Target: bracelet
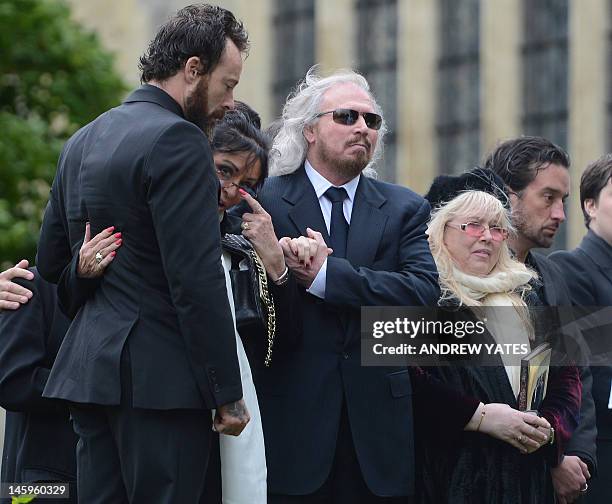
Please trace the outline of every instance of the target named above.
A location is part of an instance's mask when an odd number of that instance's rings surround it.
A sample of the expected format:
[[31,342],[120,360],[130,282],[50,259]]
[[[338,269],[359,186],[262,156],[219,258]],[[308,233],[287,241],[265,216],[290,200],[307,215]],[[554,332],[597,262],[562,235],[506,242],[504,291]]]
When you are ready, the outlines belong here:
[[483,405],[483,407],[481,413],[480,420],[476,429],[476,432],[478,432],[480,428],[484,418],[486,414],[486,409],[485,411],[486,405]]
[[286,266],[284,271],[279,278],[273,281],[275,285],[280,286],[284,285],[288,280],[289,278],[289,268]]
[[552,445],[555,441],[555,431],[553,427],[551,425],[550,430],[550,432],[548,444]]

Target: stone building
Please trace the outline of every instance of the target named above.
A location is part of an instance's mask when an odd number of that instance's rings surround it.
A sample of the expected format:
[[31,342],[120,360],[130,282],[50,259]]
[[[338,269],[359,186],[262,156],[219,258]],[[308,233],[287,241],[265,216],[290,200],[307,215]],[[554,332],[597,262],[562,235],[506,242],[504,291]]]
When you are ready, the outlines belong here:
[[[566,232],[559,237],[557,246],[575,246],[584,231],[577,197],[580,172],[589,161],[612,149],[612,0],[219,0],[219,4],[233,11],[246,25],[253,43],[236,96],[258,108],[266,124],[278,116],[283,100],[310,66],[319,62],[323,71],[343,67],[355,67],[369,79],[391,125],[383,161],[378,168],[380,176],[424,192],[436,174],[460,172],[476,165],[498,140],[524,133],[546,136],[570,150],[572,157],[572,198],[568,205],[570,216]],[[118,65],[128,80],[138,84],[137,58],[156,29],[170,14],[190,2],[174,0],[71,0],[75,17],[99,32],[104,43],[118,54]]]

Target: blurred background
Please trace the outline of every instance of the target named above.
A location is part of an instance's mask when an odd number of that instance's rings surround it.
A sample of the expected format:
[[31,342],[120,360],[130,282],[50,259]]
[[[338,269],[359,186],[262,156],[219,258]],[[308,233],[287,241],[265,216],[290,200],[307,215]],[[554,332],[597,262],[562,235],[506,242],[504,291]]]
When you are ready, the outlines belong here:
[[[575,247],[584,232],[578,197],[579,176],[587,163],[612,149],[612,0],[226,0],[218,2],[243,20],[250,34],[251,49],[236,96],[259,110],[266,125],[279,116],[284,99],[310,66],[318,62],[324,72],[342,67],[354,67],[368,78],[391,126],[384,157],[377,168],[382,179],[404,184],[424,194],[435,175],[461,172],[476,165],[499,140],[522,134],[544,135],[569,150],[572,157],[572,196],[568,203],[568,221],[557,238],[556,248]],[[22,258],[33,260],[42,215],[62,143],[81,126],[120,101],[140,81],[136,62],[160,24],[189,1],[163,0],[0,0],[0,271]],[[0,409],[0,445],[3,437]]]
[[[309,67],[318,62],[324,72],[341,67],[354,67],[368,78],[390,124],[384,158],[377,168],[381,178],[406,185],[423,194],[435,175],[458,172],[474,167],[499,140],[525,133],[545,136],[569,150],[572,157],[572,198],[568,203],[569,220],[557,240],[556,247],[574,247],[584,232],[577,196],[580,173],[589,161],[612,149],[612,0],[223,0],[217,3],[233,11],[247,26],[252,45],[236,95],[260,111],[265,125],[278,117],[285,98]],[[0,0],[0,267],[23,258],[33,259],[42,212],[62,142],[79,127],[118,102],[138,83],[138,58],[161,23],[189,1],[163,0]]]

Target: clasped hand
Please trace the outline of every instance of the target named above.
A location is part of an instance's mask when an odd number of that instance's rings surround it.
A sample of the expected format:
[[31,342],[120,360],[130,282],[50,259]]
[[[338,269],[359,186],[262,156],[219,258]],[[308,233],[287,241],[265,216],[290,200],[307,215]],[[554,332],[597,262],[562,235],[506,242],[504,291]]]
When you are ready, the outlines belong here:
[[293,239],[285,237],[280,240],[286,263],[299,283],[309,289],[316,276],[327,258],[334,251],[327,246],[320,232],[307,228],[307,237],[303,236]]
[[[545,418],[532,414],[516,410],[508,405],[500,403],[490,403],[485,406],[481,404],[468,424],[465,430],[476,430],[506,442],[517,448],[523,454],[531,453],[548,443],[551,435],[551,425]],[[479,420],[483,408],[486,408],[484,416]]]
[[308,288],[311,284],[328,256],[333,250],[328,248],[321,234],[308,228],[307,232],[308,236],[293,238],[284,237],[277,240],[271,217],[265,210],[260,203],[244,191],[240,191],[241,196],[253,211],[242,215],[242,234],[249,240],[260,257],[269,276],[274,280],[279,278],[284,272],[286,266],[290,269],[298,282]]

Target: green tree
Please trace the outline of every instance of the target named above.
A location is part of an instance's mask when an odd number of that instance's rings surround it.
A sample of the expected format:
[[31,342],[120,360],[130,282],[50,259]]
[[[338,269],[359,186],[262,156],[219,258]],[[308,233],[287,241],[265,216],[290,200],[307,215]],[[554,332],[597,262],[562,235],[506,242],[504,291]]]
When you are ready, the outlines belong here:
[[71,18],[68,6],[61,0],[1,0],[0,5],[0,268],[23,258],[34,259],[41,221],[56,167],[57,158],[66,139],[79,128],[109,108],[117,105],[126,90],[125,84],[113,67],[113,56],[102,47],[95,34],[88,32]]

